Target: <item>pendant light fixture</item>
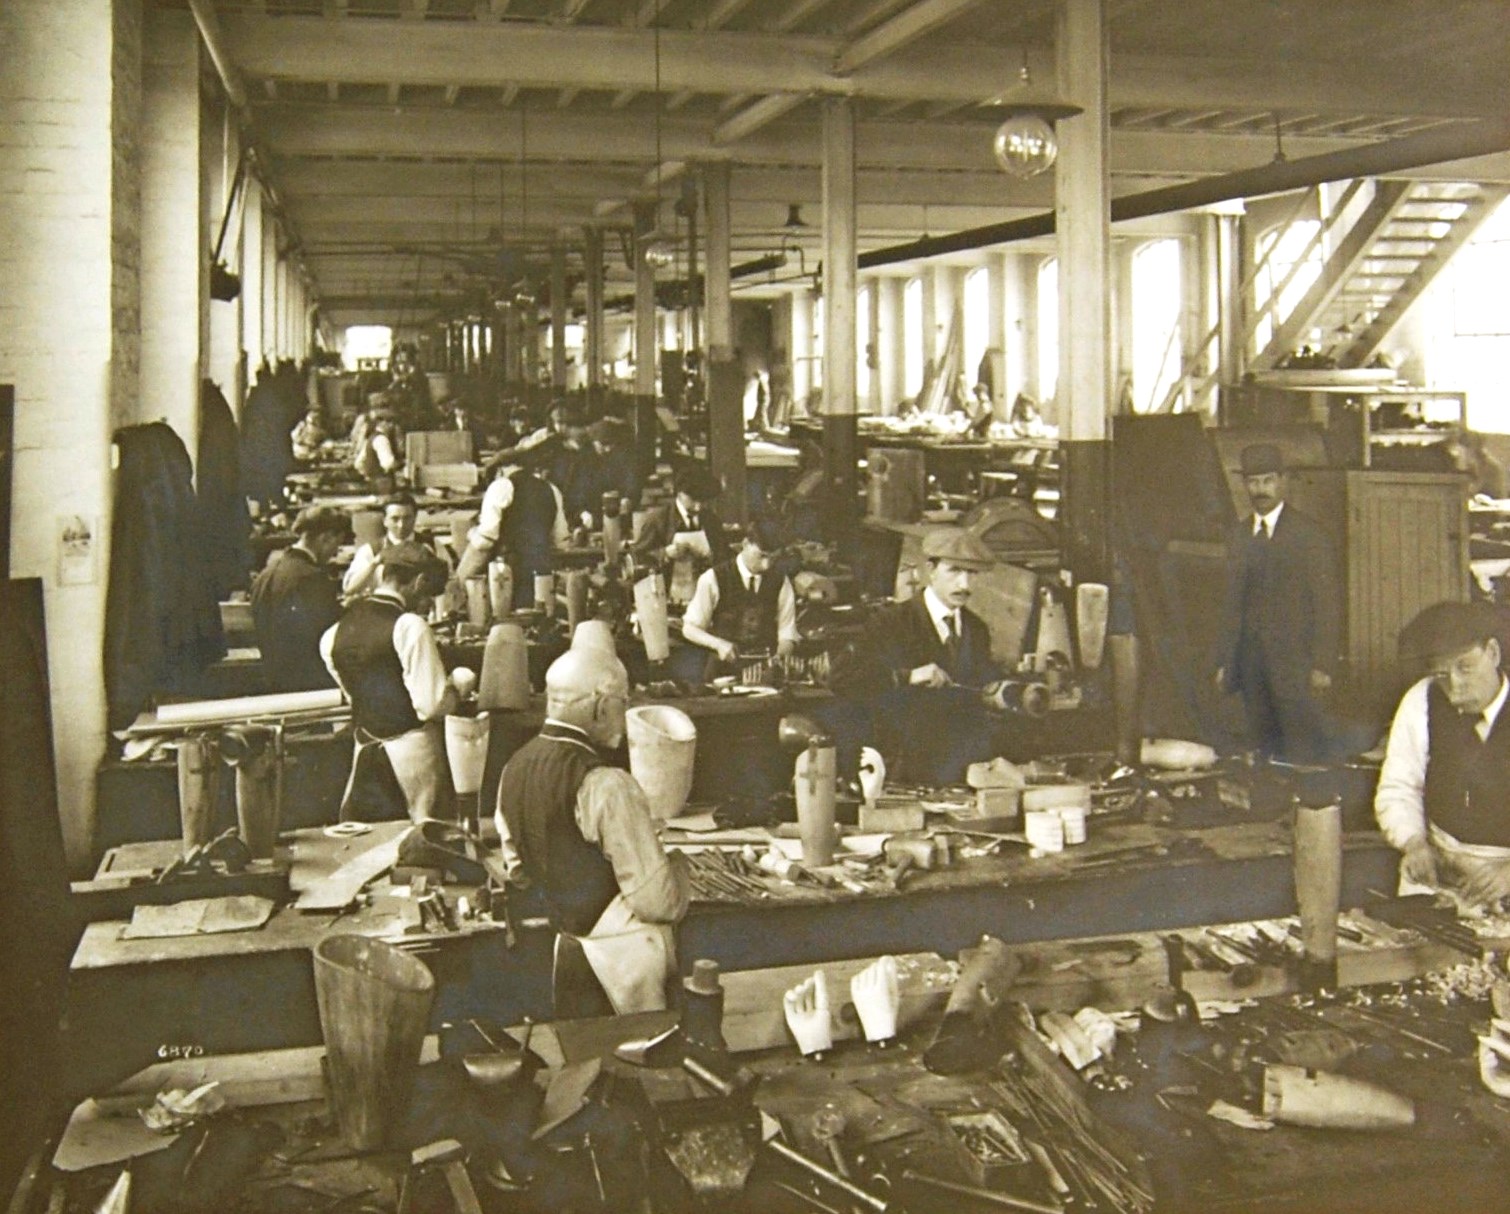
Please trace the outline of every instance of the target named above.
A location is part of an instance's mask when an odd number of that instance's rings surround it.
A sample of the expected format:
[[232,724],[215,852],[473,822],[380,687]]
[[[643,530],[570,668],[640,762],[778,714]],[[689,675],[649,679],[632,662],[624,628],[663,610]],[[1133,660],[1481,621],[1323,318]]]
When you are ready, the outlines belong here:
[[993,134],[992,153],[1004,172],[1021,179],[1029,179],[1048,171],[1057,160],[1058,144],[1054,125],[1059,119],[1082,113],[1081,107],[1056,103],[1015,102],[1011,100],[1013,94],[1030,92],[1033,81],[1025,44],[1017,82],[985,104],[1006,107],[1008,115]]
[[675,246],[660,230],[660,216],[662,197],[662,111],[660,28],[658,22],[653,28],[654,82],[654,117],[655,157],[654,170],[656,217],[654,229],[643,238],[642,255],[646,263],[653,269],[665,268],[673,264],[675,257]]

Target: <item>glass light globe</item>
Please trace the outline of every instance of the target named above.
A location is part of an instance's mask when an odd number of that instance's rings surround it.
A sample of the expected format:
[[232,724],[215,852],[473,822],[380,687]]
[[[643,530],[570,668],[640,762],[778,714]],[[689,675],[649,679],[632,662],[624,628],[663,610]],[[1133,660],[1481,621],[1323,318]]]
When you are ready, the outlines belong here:
[[675,257],[675,250],[671,245],[663,241],[656,241],[646,245],[643,256],[647,264],[654,268],[666,268],[673,264]]
[[1026,112],[1014,114],[1007,118],[996,131],[992,146],[994,156],[1003,170],[1016,177],[1029,178],[1040,174],[1052,167],[1057,157],[1058,145],[1052,125],[1037,115]]

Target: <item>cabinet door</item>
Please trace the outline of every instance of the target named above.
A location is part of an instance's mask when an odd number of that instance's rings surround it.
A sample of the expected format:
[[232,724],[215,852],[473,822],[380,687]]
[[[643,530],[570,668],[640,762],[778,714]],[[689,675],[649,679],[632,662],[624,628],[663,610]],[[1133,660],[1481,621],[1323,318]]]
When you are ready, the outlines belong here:
[[1459,477],[1371,472],[1349,474],[1347,653],[1356,678],[1373,694],[1391,694],[1400,684],[1396,645],[1401,628],[1424,607],[1440,600],[1466,598],[1468,573],[1466,509]]

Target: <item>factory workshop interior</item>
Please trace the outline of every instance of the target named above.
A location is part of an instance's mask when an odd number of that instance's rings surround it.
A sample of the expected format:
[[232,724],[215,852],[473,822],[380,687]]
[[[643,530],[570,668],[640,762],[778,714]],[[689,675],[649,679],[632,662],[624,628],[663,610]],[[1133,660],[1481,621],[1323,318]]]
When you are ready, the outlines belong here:
[[0,34],[0,1196],[10,1213],[697,1211],[1482,1211],[1503,1209],[1510,1140],[1510,640],[1510,10],[1503,0],[33,0],[4,0]]

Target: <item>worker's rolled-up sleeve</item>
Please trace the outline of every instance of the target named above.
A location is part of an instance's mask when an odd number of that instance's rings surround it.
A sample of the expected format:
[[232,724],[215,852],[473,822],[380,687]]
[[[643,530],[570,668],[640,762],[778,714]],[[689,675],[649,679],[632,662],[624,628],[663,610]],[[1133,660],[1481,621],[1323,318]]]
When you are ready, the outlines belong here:
[[1391,846],[1401,849],[1412,840],[1427,837],[1424,789],[1429,748],[1427,698],[1430,682],[1424,679],[1411,687],[1401,699],[1391,726],[1374,802],[1375,817],[1381,831]]
[[394,646],[400,660],[404,682],[416,715],[423,721],[430,721],[451,711],[455,704],[455,697],[435,638],[427,623],[417,615],[406,612],[396,621],[393,634]]
[[491,550],[496,544],[501,533],[503,516],[511,505],[514,493],[512,481],[505,475],[492,482],[485,491],[477,523],[468,534],[468,544],[472,547],[483,550]]
[[604,766],[590,771],[579,789],[574,816],[584,838],[598,847],[612,865],[621,895],[633,913],[644,922],[676,922],[684,916],[690,899],[690,882],[686,866],[667,854],[655,832],[647,797],[635,778],[623,769]]

